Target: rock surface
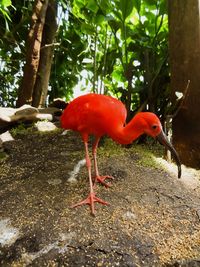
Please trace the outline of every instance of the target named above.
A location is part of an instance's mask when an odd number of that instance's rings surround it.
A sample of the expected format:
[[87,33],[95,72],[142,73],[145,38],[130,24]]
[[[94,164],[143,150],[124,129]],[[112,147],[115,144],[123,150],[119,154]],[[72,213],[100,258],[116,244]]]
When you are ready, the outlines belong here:
[[[13,141],[2,143],[8,156],[0,161],[0,205],[1,222],[7,223],[0,233],[0,266],[125,266],[200,266],[200,222],[199,218],[200,202],[200,183],[195,182],[195,187],[190,187],[184,181],[187,175],[186,169],[183,173],[183,179],[179,179],[168,171],[144,165],[145,156],[135,148],[126,149],[106,142],[99,148],[99,166],[101,174],[108,174],[115,177],[110,188],[105,188],[100,185],[96,187],[97,195],[111,204],[109,206],[95,205],[96,211],[96,216],[92,218],[88,205],[71,210],[70,206],[86,197],[89,189],[87,174],[83,163],[76,174],[77,183],[69,183],[68,180],[78,162],[84,159],[83,145],[78,135],[69,131],[65,136],[60,132],[43,134],[36,131],[31,133],[16,135]],[[12,229],[17,235],[9,242],[7,235],[7,244],[1,242],[1,237],[6,235],[6,229]],[[196,177],[199,177],[199,171],[192,170]],[[192,185],[193,176],[188,177]],[[146,160],[151,161],[148,157]]]
[[59,115],[63,112],[61,110],[55,107],[41,108],[36,108],[29,105],[23,105],[22,107],[18,108],[10,108],[0,107],[0,133],[2,133],[6,131],[11,128],[12,128],[13,125],[17,125],[18,123],[27,122],[32,122],[42,120],[52,121],[56,119],[58,117],[55,117]]

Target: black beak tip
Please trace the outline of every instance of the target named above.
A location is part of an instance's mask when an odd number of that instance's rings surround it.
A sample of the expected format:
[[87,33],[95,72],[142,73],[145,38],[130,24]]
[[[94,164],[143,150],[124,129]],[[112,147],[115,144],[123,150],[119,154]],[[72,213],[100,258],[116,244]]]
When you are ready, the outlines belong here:
[[181,166],[182,165],[178,166],[178,177],[180,180],[182,172],[181,170]]
[[171,151],[172,154],[174,158],[178,168],[178,178],[181,178],[181,172],[182,174],[181,167],[181,163],[178,155],[176,151],[172,145],[168,140],[166,136],[162,130],[161,133],[157,136],[157,140],[163,145],[170,151]]

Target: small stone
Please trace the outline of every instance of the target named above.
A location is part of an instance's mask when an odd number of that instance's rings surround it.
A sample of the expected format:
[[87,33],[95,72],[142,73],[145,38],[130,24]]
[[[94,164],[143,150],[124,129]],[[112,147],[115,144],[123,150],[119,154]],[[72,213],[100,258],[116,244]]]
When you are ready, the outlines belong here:
[[37,127],[38,131],[45,132],[49,131],[53,131],[56,130],[57,127],[51,122],[47,121],[41,121],[37,122],[35,126]]
[[127,220],[134,220],[138,217],[132,212],[128,211],[125,213],[124,213],[122,217]]
[[11,132],[7,131],[3,133],[0,135],[0,144],[1,144],[5,143],[3,142],[14,141],[14,139],[10,133]]

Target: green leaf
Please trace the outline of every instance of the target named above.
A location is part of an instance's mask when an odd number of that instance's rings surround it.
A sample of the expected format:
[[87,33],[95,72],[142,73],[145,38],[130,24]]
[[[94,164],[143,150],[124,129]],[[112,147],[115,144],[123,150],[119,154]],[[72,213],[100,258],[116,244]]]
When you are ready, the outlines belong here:
[[110,26],[116,33],[121,26],[120,22],[118,22],[115,20],[110,20],[109,23]]
[[167,1],[162,1],[160,5],[159,14],[162,15],[167,14]]
[[92,35],[93,34],[95,30],[94,31],[94,27],[89,24],[85,23],[82,23],[81,26],[81,31],[86,34]]
[[103,15],[96,15],[94,18],[94,23],[98,25],[103,24],[101,23],[105,21],[105,16]]
[[120,0],[119,6],[122,13],[122,19],[124,22],[129,15],[130,15],[133,9],[134,5],[134,1],[128,0]]
[[73,6],[77,6],[79,9],[84,7],[85,5],[85,0],[74,0],[73,5]]
[[[156,5],[157,0],[144,0],[144,6],[146,4],[147,5],[151,5],[149,6]],[[145,2],[146,2],[146,3],[145,4]]]
[[11,6],[12,3],[11,0],[0,0],[0,5],[4,8],[5,8],[9,6]]
[[141,6],[141,0],[134,0],[133,3],[134,1],[134,6],[136,9],[139,15],[140,12]]
[[2,13],[4,17],[6,25],[6,29],[9,30],[8,23],[8,21],[11,21],[11,19],[9,15],[9,10],[6,8],[8,7],[12,5],[12,4],[11,0],[0,0],[0,13]]
[[126,80],[123,74],[123,68],[120,66],[116,66],[113,72],[112,71],[112,76],[116,81],[121,82],[125,82]]
[[116,19],[117,17],[121,22],[122,20],[122,14],[120,10],[120,9],[116,10],[113,10],[113,14],[115,15],[115,21]]
[[96,4],[95,0],[89,0],[86,6],[86,7],[94,13],[97,13],[98,9],[99,9],[97,4]]
[[111,1],[105,0],[98,0],[98,4],[100,8],[103,12],[105,14],[110,14],[110,13],[112,10],[112,6],[110,2]]

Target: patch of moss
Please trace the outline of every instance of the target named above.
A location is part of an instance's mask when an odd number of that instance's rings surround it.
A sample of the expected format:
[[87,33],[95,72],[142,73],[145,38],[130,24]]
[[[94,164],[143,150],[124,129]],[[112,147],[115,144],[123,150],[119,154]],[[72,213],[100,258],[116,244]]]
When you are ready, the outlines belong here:
[[147,142],[147,144],[138,144],[134,143],[128,148],[119,144],[116,143],[109,138],[103,138],[103,145],[99,147],[98,151],[98,155],[101,156],[109,157],[113,155],[117,156],[115,155],[123,156],[128,153],[129,154],[135,155],[137,156],[136,163],[145,167],[158,168],[160,168],[160,164],[159,166],[158,163],[155,159],[155,157],[161,157],[164,153],[163,147],[157,143]]
[[163,151],[162,147],[156,144],[152,145],[146,144],[148,145],[144,145],[134,144],[130,149],[129,151],[132,153],[138,154],[139,156],[139,158],[136,163],[145,167],[158,168],[160,168],[160,164],[159,166],[158,163],[155,159],[155,157],[160,157],[163,155]]
[[109,138],[104,138],[103,141],[103,145],[98,148],[98,155],[104,155],[105,157],[109,157],[113,155],[119,155],[121,156],[125,154],[126,153],[126,149]]
[[11,129],[10,132],[14,138],[15,137],[18,135],[25,135],[29,133],[33,134],[37,133],[36,134],[40,133],[38,134],[43,135],[58,133],[60,133],[64,130],[60,128],[56,128],[55,130],[47,131],[49,130],[45,131],[38,131],[35,126],[35,125],[37,122],[36,123],[28,124],[29,125],[22,123],[21,123],[17,126],[16,127]]
[[11,129],[10,132],[13,137],[17,136],[18,135],[24,135],[28,133],[32,133],[33,131],[33,126],[34,128],[33,124],[29,125],[28,126],[23,123],[20,123],[19,125],[14,128]]
[[5,160],[7,157],[8,156],[5,152],[1,151],[0,152],[0,161]]

